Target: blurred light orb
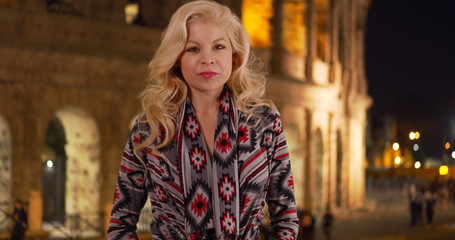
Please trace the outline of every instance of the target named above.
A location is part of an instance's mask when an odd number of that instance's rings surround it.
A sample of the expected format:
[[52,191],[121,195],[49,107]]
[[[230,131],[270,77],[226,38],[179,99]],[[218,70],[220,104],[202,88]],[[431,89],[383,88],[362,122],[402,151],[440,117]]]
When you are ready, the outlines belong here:
[[419,145],[418,144],[414,144],[413,147],[413,148],[414,151],[418,151],[419,149]]
[[455,152],[454,150],[451,154],[451,156],[454,160],[455,158]]
[[54,165],[52,160],[48,160],[46,163],[47,167],[52,168]]
[[448,166],[444,165],[441,165],[439,168],[439,174],[442,176],[444,176],[448,174]]
[[417,170],[418,169],[421,167],[421,163],[418,161],[417,160],[414,164],[414,166]]
[[414,140],[415,138],[415,133],[414,132],[410,132],[409,137],[410,140]]
[[420,138],[420,133],[419,132],[415,132],[415,138],[416,140]]
[[396,165],[400,164],[401,160],[401,158],[399,156],[395,158],[395,164],[398,164]]
[[399,149],[399,145],[396,141],[395,144],[394,142],[392,146],[393,150],[397,151]]
[[130,3],[126,5],[124,9],[125,19],[126,23],[128,24],[132,24],[137,17],[139,13],[139,4],[137,3]]
[[451,143],[447,142],[445,144],[445,149],[449,149],[450,148],[450,144]]

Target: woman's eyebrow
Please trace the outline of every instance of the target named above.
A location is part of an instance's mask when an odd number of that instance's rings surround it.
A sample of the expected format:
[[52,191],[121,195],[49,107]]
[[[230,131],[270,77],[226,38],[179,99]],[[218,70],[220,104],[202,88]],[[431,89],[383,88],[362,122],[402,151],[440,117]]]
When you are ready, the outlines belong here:
[[[224,38],[226,37],[223,37],[219,38],[213,41],[212,44],[220,41],[228,41]],[[201,44],[197,41],[195,40],[188,40],[188,43],[193,43],[199,45]]]

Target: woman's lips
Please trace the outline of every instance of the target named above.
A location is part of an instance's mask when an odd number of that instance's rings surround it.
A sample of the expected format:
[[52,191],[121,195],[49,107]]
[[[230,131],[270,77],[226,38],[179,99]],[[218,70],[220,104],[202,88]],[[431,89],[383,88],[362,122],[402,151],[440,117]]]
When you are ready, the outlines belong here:
[[215,72],[202,72],[198,74],[200,75],[206,79],[210,79],[216,76],[218,74]]

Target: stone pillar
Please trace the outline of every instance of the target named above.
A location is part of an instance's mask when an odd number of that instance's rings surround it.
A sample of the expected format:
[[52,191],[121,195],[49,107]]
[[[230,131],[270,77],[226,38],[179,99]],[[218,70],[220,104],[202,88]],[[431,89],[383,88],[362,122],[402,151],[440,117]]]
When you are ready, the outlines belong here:
[[109,226],[111,211],[113,204],[109,202],[107,202],[104,207],[104,224],[105,224],[104,226],[107,233],[108,226]]
[[282,40],[283,26],[282,28],[283,20],[283,3],[280,1],[273,1],[273,18],[270,20],[273,27],[272,38],[273,45],[272,48],[272,55],[270,59],[270,65],[272,73],[279,74],[283,73],[282,63],[282,59],[283,49],[282,44],[283,44]]
[[307,7],[305,13],[307,16],[305,21],[307,28],[306,34],[307,38],[307,51],[305,72],[306,78],[313,82],[313,64],[316,57],[316,34],[317,36],[316,13],[315,0],[306,0]]
[[42,198],[40,192],[37,190],[31,190],[30,193],[29,197],[28,218],[28,229],[31,231],[41,231],[42,225]]

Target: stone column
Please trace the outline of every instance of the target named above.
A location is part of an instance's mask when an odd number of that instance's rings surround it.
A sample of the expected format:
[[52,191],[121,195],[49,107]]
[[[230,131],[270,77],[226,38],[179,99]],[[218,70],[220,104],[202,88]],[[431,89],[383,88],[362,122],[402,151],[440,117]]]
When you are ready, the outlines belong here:
[[307,15],[305,24],[307,28],[307,30],[306,34],[308,42],[307,43],[307,51],[305,72],[306,78],[313,82],[313,66],[314,58],[316,58],[316,37],[317,33],[316,18],[316,9],[314,0],[306,0],[307,7],[306,10],[305,14]]
[[113,204],[109,202],[107,202],[104,207],[104,227],[107,233],[108,226],[109,226],[111,211]]
[[30,193],[29,197],[28,218],[28,229],[31,231],[41,231],[42,227],[42,198],[40,192],[37,190],[31,190]]
[[282,58],[283,50],[282,43],[283,45],[282,38],[283,29],[282,27],[283,17],[282,12],[283,14],[283,3],[280,1],[273,1],[273,17],[270,21],[273,28],[272,36],[271,36],[273,44],[272,49],[272,54],[270,64],[271,69],[272,73],[279,74],[283,74],[282,63]]

